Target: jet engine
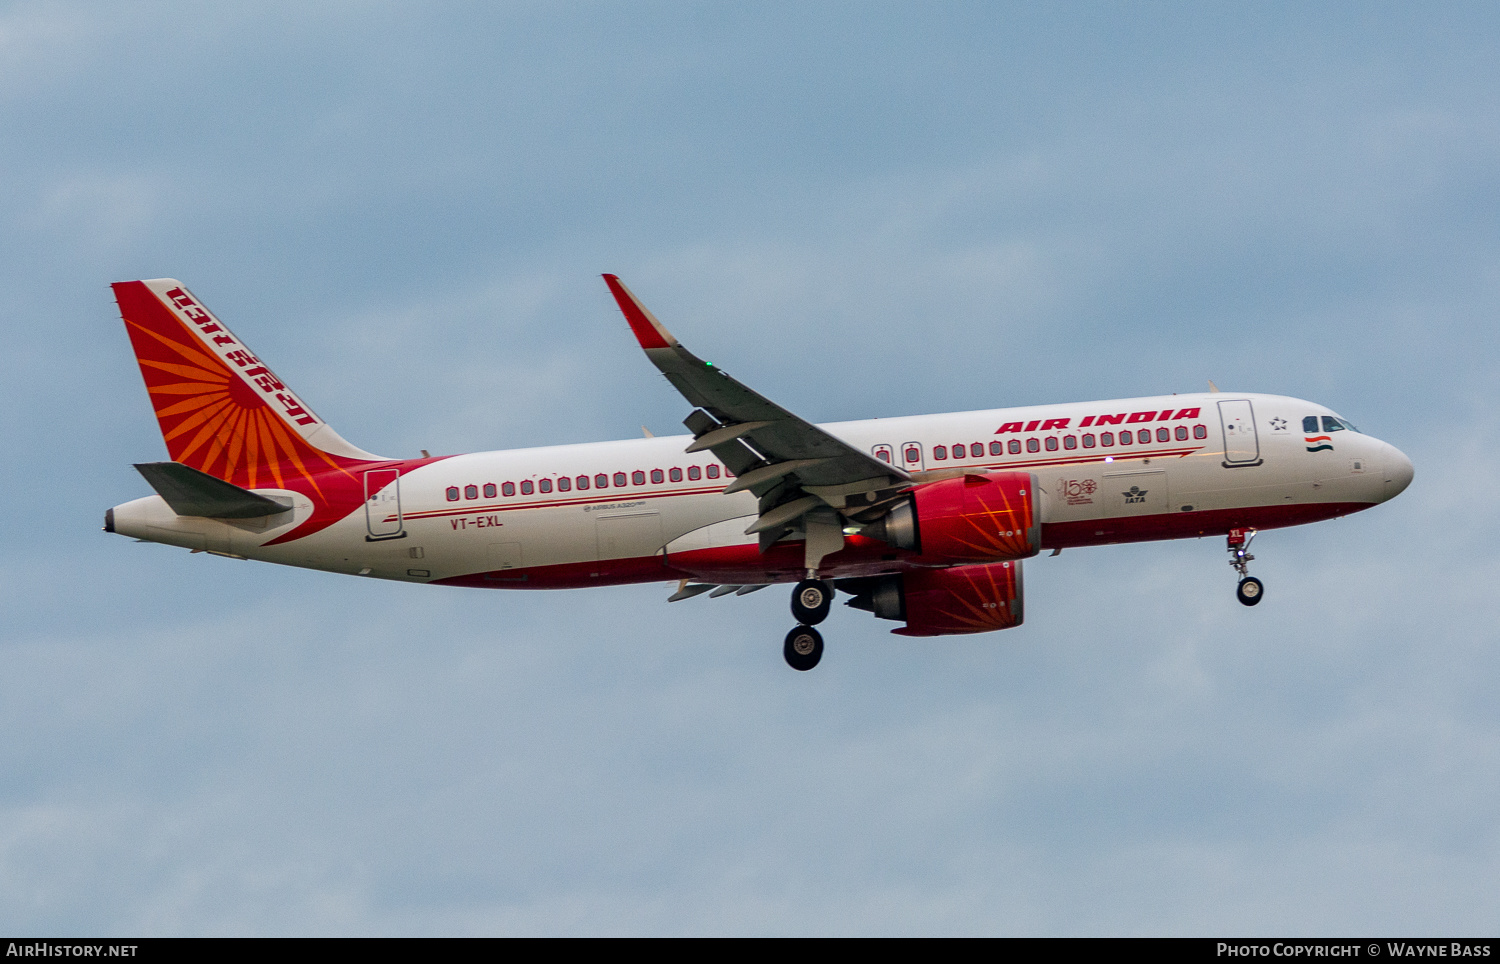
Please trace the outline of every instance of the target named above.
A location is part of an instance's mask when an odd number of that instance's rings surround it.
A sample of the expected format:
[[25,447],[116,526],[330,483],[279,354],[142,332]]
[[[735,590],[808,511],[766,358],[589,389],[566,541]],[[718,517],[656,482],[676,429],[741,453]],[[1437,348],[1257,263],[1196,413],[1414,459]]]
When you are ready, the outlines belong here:
[[1020,559],[1035,555],[1041,548],[1040,510],[1037,500],[1038,486],[1035,474],[1020,472],[978,472],[922,485],[881,518],[865,526],[861,533],[920,555],[922,561],[936,564],[973,563]]
[[946,569],[915,570],[893,575],[838,581],[838,587],[855,595],[846,605],[872,612],[879,618],[905,621],[905,627],[892,630],[895,634],[910,636],[932,636],[989,632],[1021,625],[1024,614],[1022,564],[1019,560]]

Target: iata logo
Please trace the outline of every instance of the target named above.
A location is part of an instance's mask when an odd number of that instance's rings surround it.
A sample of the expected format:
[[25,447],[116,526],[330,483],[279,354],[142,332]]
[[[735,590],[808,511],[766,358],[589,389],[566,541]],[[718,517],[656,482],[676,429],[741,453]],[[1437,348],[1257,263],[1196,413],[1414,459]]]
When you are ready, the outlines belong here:
[[1091,495],[1097,491],[1097,484],[1093,479],[1073,480],[1058,479],[1058,489],[1067,505],[1093,505]]
[[1146,496],[1149,490],[1140,489],[1138,486],[1132,485],[1128,491],[1122,492],[1125,504],[1144,504]]

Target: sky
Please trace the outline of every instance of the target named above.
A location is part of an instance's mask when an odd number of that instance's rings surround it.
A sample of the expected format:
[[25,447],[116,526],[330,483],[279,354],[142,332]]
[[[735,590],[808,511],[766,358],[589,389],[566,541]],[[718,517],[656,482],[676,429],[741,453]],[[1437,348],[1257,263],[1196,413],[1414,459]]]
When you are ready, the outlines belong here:
[[[0,486],[9,507],[0,542],[0,930],[25,935],[1494,935],[1500,922],[1500,632],[1497,614],[1500,427],[1491,398],[1500,354],[1500,14],[1492,4],[516,3],[64,3],[0,2]],[[398,585],[217,558],[101,533],[104,509],[150,493],[131,465],[166,455],[108,283],[179,277],[351,443],[397,457],[675,433],[690,409],[640,354],[598,274],[617,272],[688,347],[815,422],[1225,388],[1313,398],[1411,456],[1417,477],[1398,500],[1345,519],[1263,533],[1254,545],[1264,604],[1239,607],[1222,542],[1211,539],[1075,550],[1026,562],[1026,625],[999,634],[910,640],[864,613],[836,606],[817,671],[791,672],[779,653],[790,619],[783,591],[666,605],[667,584],[534,594]]]

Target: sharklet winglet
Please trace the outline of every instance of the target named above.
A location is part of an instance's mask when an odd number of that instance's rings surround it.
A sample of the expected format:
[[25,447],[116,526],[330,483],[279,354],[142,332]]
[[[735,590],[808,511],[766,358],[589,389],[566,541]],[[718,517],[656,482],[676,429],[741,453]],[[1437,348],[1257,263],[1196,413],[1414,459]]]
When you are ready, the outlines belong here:
[[642,348],[646,350],[678,347],[678,341],[633,294],[615,274],[602,274],[604,279]]

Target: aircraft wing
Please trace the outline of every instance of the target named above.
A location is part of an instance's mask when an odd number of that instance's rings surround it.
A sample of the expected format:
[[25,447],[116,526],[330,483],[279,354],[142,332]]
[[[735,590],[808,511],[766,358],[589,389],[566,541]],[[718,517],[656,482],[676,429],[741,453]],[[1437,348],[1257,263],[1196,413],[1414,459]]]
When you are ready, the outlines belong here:
[[904,470],[876,458],[791,413],[685,349],[615,275],[603,276],[646,355],[696,410],[684,422],[695,438],[686,452],[710,451],[737,476],[724,491],[751,491],[760,498],[760,518],[746,532],[761,532],[762,550],[787,533],[801,527],[809,531],[810,553],[814,528],[836,523],[842,545],[842,526],[831,510],[848,515],[865,511],[909,487],[913,480]]

